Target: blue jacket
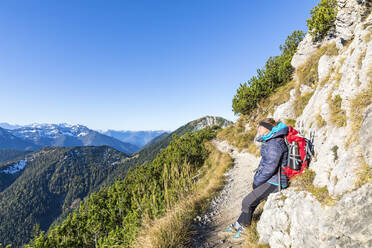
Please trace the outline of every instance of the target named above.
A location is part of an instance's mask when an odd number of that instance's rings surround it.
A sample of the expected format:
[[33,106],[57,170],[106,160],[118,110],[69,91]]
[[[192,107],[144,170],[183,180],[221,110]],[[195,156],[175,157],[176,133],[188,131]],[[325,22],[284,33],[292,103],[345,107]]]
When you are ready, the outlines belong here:
[[[287,166],[288,148],[283,138],[288,134],[288,127],[284,123],[280,122],[279,124],[272,129],[270,133],[260,138],[258,141],[263,142],[261,149],[261,160],[259,164],[258,168],[254,176],[254,187],[257,187],[266,182],[278,186],[278,170],[280,165]],[[284,188],[288,186],[288,180],[287,175],[281,174],[281,186]]]

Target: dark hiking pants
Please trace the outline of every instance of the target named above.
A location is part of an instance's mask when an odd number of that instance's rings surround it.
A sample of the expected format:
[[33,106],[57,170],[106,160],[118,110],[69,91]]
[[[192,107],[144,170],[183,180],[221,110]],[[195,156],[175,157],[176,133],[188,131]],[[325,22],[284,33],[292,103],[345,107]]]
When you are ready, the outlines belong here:
[[266,200],[269,195],[270,194],[278,191],[278,186],[273,185],[268,183],[265,183],[257,187],[254,187],[253,191],[250,193],[243,199],[242,204],[242,212],[239,218],[238,219],[239,224],[243,225],[244,226],[250,226],[253,214],[253,213],[256,208],[262,201]]

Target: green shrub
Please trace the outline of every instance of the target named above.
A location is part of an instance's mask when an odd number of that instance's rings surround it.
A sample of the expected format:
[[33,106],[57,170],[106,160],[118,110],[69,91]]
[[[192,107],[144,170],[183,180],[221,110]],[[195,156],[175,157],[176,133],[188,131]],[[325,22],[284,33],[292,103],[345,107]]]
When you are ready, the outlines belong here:
[[298,45],[304,37],[304,33],[301,31],[294,31],[286,40],[284,45],[280,46],[280,49],[282,53],[280,56],[270,57],[266,63],[263,69],[257,70],[257,75],[253,77],[239,87],[236,94],[233,99],[232,107],[235,114],[249,114],[252,110],[256,108],[259,102],[273,93],[276,89],[292,80],[292,76],[294,69],[291,65],[292,58],[297,49]]
[[307,20],[307,25],[309,32],[312,36],[314,41],[322,40],[326,35],[329,30],[333,27],[336,19],[337,13],[337,0],[321,0],[318,6],[316,6],[310,11],[311,15],[311,18]]
[[334,158],[334,162],[338,160],[338,151],[339,147],[336,145],[331,148],[331,149],[333,153]]

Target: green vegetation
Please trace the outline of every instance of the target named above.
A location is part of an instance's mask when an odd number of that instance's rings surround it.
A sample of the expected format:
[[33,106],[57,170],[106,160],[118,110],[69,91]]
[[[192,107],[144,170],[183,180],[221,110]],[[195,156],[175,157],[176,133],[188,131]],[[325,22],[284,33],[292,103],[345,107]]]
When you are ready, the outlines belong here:
[[[27,154],[27,164],[24,170],[14,174],[0,173],[0,240],[5,244],[12,244],[18,247],[30,239],[34,225],[39,224],[41,230],[47,230],[52,223],[57,217],[67,214],[74,208],[79,205],[79,201],[85,197],[90,193],[98,189],[106,178],[117,170],[126,171],[126,168],[117,163],[126,158],[125,154],[107,146],[101,147],[78,147],[68,148],[58,147],[50,148],[46,147],[37,152]],[[13,165],[16,160],[2,165],[3,168]]]
[[216,136],[216,128],[206,128],[194,133],[187,133],[181,137],[174,136],[170,144],[158,154],[152,162],[129,169],[124,180],[115,182],[111,187],[105,188],[93,194],[60,224],[51,229],[48,233],[41,232],[39,236],[35,237],[27,247],[108,247],[118,246],[127,247],[132,244],[141,228],[142,221],[147,218],[154,219],[165,215],[167,211],[177,204],[181,199],[195,190],[192,178],[196,175],[208,157],[209,152],[203,144]]
[[300,190],[304,190],[309,192],[319,201],[323,204],[330,205],[334,204],[334,199],[330,196],[328,190],[326,186],[322,187],[314,187],[313,183],[316,173],[310,169],[306,169],[302,174],[295,177],[291,180],[291,186],[296,187],[296,189]]
[[346,126],[346,111],[341,108],[342,104],[342,99],[340,95],[336,95],[332,100],[331,95],[331,93],[328,99],[330,111],[330,122],[338,127],[341,127]]
[[231,125],[226,128],[222,130],[217,134],[217,138],[227,140],[229,144],[230,144],[236,147],[240,150],[248,148],[253,142],[256,134],[256,127],[251,127],[249,131],[245,132],[245,125],[247,122],[246,116],[242,115],[240,117],[234,125]]
[[297,47],[304,37],[304,33],[301,31],[294,31],[286,40],[284,45],[279,47],[282,53],[280,56],[270,57],[266,63],[264,68],[257,70],[257,75],[253,77],[245,83],[241,84],[234,97],[232,106],[235,114],[249,114],[252,110],[256,108],[259,102],[270,95],[279,87],[291,81],[294,69],[291,65],[292,58],[297,49]]
[[0,242],[0,248],[12,248],[12,246],[10,245],[3,246]]
[[191,220],[196,217],[197,213],[201,213],[205,211],[209,205],[210,200],[224,186],[225,171],[232,166],[232,158],[226,153],[222,153],[215,148],[211,143],[207,142],[206,147],[210,154],[200,170],[201,177],[194,187],[194,191],[178,203],[162,217],[154,220],[148,219],[144,220],[144,231],[140,234],[135,243],[134,247],[152,248],[157,247],[189,247],[190,239],[192,230],[190,230],[191,224]]
[[334,146],[333,146],[331,150],[332,150],[334,158],[334,162],[338,160],[338,151],[339,147],[336,145]]
[[[30,152],[31,151],[19,150],[14,150],[4,149],[0,149],[0,163],[15,159],[18,157],[21,157],[26,154]],[[1,168],[1,163],[0,166]]]
[[[202,118],[182,126],[171,134],[165,135],[145,147],[131,157],[114,149],[107,147],[44,148],[38,152],[27,154],[38,158],[28,160],[25,170],[20,173],[10,174],[0,173],[0,217],[0,240],[6,244],[12,244],[18,246],[28,241],[32,234],[32,229],[35,224],[40,224],[40,230],[45,231],[52,226],[60,224],[79,204],[89,194],[97,191],[103,187],[111,186],[117,180],[122,180],[125,176],[128,169],[142,164],[151,162],[161,150],[166,148],[171,141],[174,134],[180,136],[189,131],[193,131],[200,123],[204,123]],[[18,157],[21,153],[11,151],[0,153],[8,162],[0,163],[0,170],[23,159],[25,155]],[[227,124],[225,119],[216,117],[217,124]],[[17,159],[8,160],[16,155]]]
[[329,30],[333,27],[336,19],[338,9],[337,4],[337,0],[321,0],[319,4],[313,8],[310,12],[311,14],[311,18],[307,20],[307,25],[309,32],[312,36],[314,41],[322,40],[326,35]]

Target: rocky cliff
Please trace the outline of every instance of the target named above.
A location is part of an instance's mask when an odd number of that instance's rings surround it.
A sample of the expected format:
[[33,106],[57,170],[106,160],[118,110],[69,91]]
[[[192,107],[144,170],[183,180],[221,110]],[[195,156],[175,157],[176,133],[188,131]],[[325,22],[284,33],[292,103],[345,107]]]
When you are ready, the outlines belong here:
[[[335,26],[322,42],[313,42],[309,33],[300,44],[297,52],[293,58],[292,64],[295,69],[294,86],[290,91],[289,101],[275,107],[271,115],[277,119],[295,121],[297,129],[304,130],[305,134],[311,130],[316,131],[315,146],[316,156],[309,168],[316,173],[313,182],[314,187],[325,189],[328,193],[332,203],[327,205],[319,201],[312,193],[294,188],[270,196],[265,205],[263,213],[257,227],[261,243],[268,243],[272,247],[372,247],[372,183],[371,178],[372,156],[372,28],[371,1],[361,0],[338,0],[338,12]],[[305,107],[299,109],[300,104]]]

